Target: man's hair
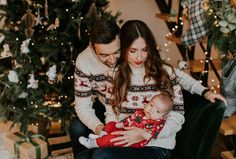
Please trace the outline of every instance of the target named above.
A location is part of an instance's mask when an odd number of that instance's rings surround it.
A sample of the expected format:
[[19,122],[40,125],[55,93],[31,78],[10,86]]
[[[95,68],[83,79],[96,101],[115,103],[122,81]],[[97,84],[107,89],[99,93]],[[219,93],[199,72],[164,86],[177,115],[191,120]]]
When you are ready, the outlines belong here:
[[116,36],[120,36],[119,35],[120,28],[119,27],[114,20],[109,20],[101,19],[97,21],[91,26],[90,33],[89,31],[91,45],[94,46],[94,44],[108,44],[115,40]]

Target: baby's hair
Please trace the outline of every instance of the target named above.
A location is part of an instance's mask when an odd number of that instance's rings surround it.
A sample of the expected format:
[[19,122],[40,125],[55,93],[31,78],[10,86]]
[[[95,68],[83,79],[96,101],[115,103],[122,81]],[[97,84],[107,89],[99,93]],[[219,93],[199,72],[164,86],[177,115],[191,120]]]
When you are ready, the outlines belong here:
[[161,93],[153,97],[152,99],[155,98],[159,98],[166,106],[166,112],[168,112],[172,110],[173,106],[173,101],[170,94],[166,92],[161,92]]

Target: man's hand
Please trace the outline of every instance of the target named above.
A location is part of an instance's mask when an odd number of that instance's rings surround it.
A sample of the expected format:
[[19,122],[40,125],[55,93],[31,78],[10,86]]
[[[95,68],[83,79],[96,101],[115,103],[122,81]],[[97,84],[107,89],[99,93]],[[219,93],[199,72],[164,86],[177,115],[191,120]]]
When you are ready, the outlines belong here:
[[98,135],[99,135],[104,128],[104,126],[105,125],[101,124],[97,126],[95,130],[95,134]]

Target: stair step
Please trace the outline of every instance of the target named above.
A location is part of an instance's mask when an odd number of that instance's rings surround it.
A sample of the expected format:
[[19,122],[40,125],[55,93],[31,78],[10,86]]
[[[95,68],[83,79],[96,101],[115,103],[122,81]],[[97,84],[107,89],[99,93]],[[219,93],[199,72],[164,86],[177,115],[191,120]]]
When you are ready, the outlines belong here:
[[[204,71],[205,60],[203,59],[199,59],[195,60],[189,60],[189,66],[190,72],[200,72]],[[220,64],[220,59],[212,59],[212,63],[213,61],[215,68],[216,66],[216,70],[220,70],[221,69]],[[210,65],[209,70],[213,70],[210,64],[208,65]]]
[[221,158],[224,159],[236,159],[233,155],[234,153],[234,151],[225,151],[221,152]]
[[157,18],[170,22],[176,22],[177,24],[178,18],[179,17],[166,13],[157,13],[156,16]]
[[235,135],[236,133],[236,115],[234,115],[228,118],[223,120],[220,127],[220,133],[225,136],[231,135]]
[[209,89],[215,93],[220,93],[220,85],[213,85],[209,86]]

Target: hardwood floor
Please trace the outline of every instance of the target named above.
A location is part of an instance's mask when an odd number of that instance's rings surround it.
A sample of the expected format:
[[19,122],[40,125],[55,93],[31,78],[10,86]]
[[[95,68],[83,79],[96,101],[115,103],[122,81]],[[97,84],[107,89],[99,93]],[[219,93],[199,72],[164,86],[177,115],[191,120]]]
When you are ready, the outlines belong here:
[[[219,156],[221,156],[221,152],[223,151],[232,150],[234,149],[235,145],[233,145],[231,141],[234,139],[234,144],[235,142],[236,137],[235,135],[232,139],[232,135],[231,137],[229,136],[224,136],[221,134],[219,134],[215,144],[214,149],[213,147],[212,158],[210,159],[223,159]],[[232,159],[234,158],[229,158]]]

